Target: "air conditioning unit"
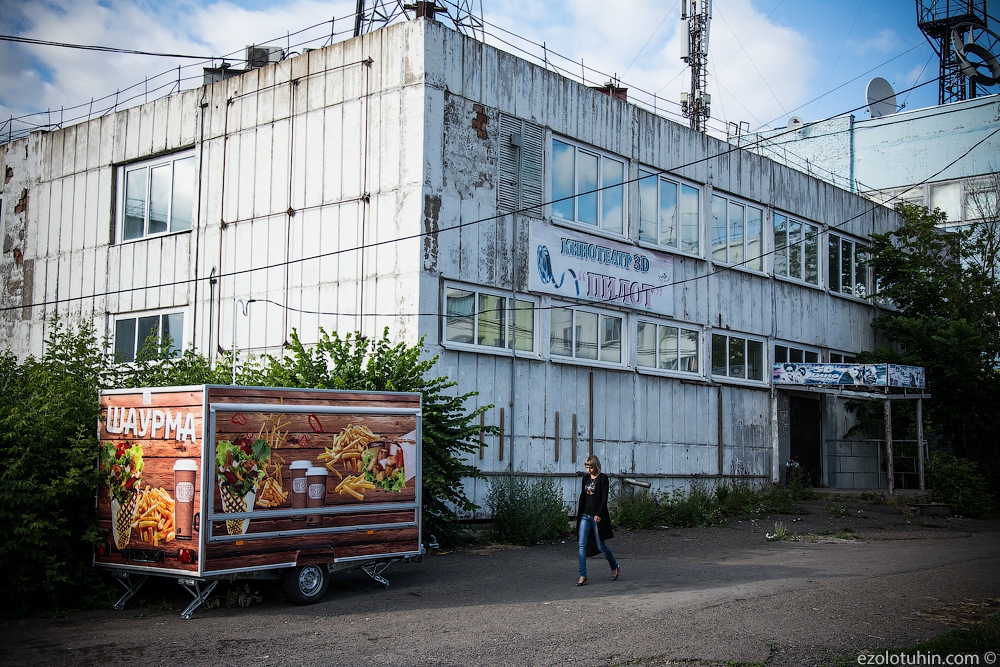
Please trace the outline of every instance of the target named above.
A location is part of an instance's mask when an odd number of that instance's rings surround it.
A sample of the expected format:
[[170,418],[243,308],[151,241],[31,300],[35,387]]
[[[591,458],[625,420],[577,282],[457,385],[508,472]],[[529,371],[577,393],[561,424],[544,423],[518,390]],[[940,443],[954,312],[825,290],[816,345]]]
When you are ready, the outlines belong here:
[[247,69],[254,69],[264,67],[270,64],[280,62],[284,57],[284,51],[281,47],[269,46],[257,46],[251,45],[246,47],[246,57]]

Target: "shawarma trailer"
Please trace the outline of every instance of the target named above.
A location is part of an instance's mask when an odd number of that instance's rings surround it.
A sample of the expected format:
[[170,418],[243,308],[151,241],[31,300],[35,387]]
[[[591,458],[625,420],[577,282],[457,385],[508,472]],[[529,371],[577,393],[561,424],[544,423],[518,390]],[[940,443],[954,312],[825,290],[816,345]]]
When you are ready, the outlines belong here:
[[175,577],[195,598],[181,615],[188,619],[219,582],[242,578],[283,578],[285,593],[301,605],[317,601],[324,595],[331,572],[358,568],[386,587],[388,582],[381,574],[391,562],[421,558],[421,394],[414,393],[319,390],[204,385],[103,391],[100,396],[98,519],[106,539],[95,548],[94,565],[111,569],[127,590],[114,607],[120,609],[150,575]]

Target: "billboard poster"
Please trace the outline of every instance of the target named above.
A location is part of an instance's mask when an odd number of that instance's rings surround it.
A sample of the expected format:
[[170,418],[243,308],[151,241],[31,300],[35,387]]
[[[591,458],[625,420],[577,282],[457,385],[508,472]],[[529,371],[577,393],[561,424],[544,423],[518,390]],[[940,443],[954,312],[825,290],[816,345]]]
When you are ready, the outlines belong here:
[[925,369],[922,367],[889,364],[888,367],[888,380],[889,386],[907,388],[918,388],[923,389],[926,385]]
[[646,312],[670,316],[674,314],[673,293],[673,270],[672,257],[634,246],[533,221],[530,234],[529,279],[529,291],[590,301],[598,305],[617,305]]
[[886,387],[887,365],[879,364],[799,363],[775,363],[773,367],[772,379],[775,384],[810,385],[848,385],[868,387]]

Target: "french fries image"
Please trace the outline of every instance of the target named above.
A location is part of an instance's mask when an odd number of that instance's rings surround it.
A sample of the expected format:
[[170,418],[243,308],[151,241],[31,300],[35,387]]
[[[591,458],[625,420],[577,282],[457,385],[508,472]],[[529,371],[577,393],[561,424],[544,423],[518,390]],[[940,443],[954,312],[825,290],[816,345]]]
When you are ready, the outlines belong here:
[[283,471],[285,460],[273,450],[271,455],[263,465],[265,476],[255,501],[255,506],[266,508],[279,506],[286,502],[289,492],[284,490],[284,478]]
[[164,488],[154,488],[147,486],[142,490],[138,492],[138,507],[132,525],[133,530],[137,532],[139,539],[153,546],[159,546],[161,542],[172,541],[176,535],[176,531],[174,523],[174,500]]
[[335,469],[334,464],[340,463],[349,472],[357,473],[362,471],[362,455],[370,443],[379,440],[379,436],[375,434],[367,427],[350,424],[334,438],[332,447],[325,448],[325,452],[319,455],[318,460],[327,461],[326,467],[343,479],[342,475]]
[[375,485],[368,481],[361,475],[349,475],[340,482],[334,490],[338,492],[342,495],[350,495],[359,500],[364,500],[364,490],[376,489]]

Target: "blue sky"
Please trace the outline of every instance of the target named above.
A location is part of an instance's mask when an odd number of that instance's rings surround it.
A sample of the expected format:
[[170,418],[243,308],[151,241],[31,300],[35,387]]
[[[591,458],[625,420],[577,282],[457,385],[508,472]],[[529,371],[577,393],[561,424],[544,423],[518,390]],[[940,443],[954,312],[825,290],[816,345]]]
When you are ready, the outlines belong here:
[[[882,76],[899,91],[936,77],[937,57],[917,27],[914,0],[714,0],[709,59],[709,92],[712,96],[711,133],[725,135],[727,123],[747,123],[751,128],[784,126],[791,114],[810,120],[841,114],[865,105],[865,86],[873,76]],[[247,43],[320,47],[330,34],[330,19],[335,16],[334,31],[350,31],[356,0],[321,2],[314,0],[182,0],[166,3],[144,0],[4,0],[0,5],[0,33],[45,40],[194,55],[219,55],[241,51]],[[676,112],[680,91],[687,88],[688,75],[680,56],[679,0],[483,0],[489,42],[510,49],[496,41],[498,36],[540,60],[544,43],[551,62],[578,76],[585,66],[588,83],[599,83],[616,74],[635,100],[651,104]],[[200,64],[193,61],[0,42],[0,121],[32,112],[51,110],[51,114],[23,119],[39,125],[59,118],[59,108],[76,106],[78,110],[61,112],[64,120],[89,112],[92,97],[96,110],[113,103],[116,91],[128,89],[118,100],[132,97],[134,102],[162,95],[177,83],[177,67],[181,66],[184,89],[200,84]],[[909,110],[937,104],[937,84],[932,83],[897,98]],[[326,22],[293,38],[285,35]],[[867,109],[855,112],[856,117],[868,118]]]

